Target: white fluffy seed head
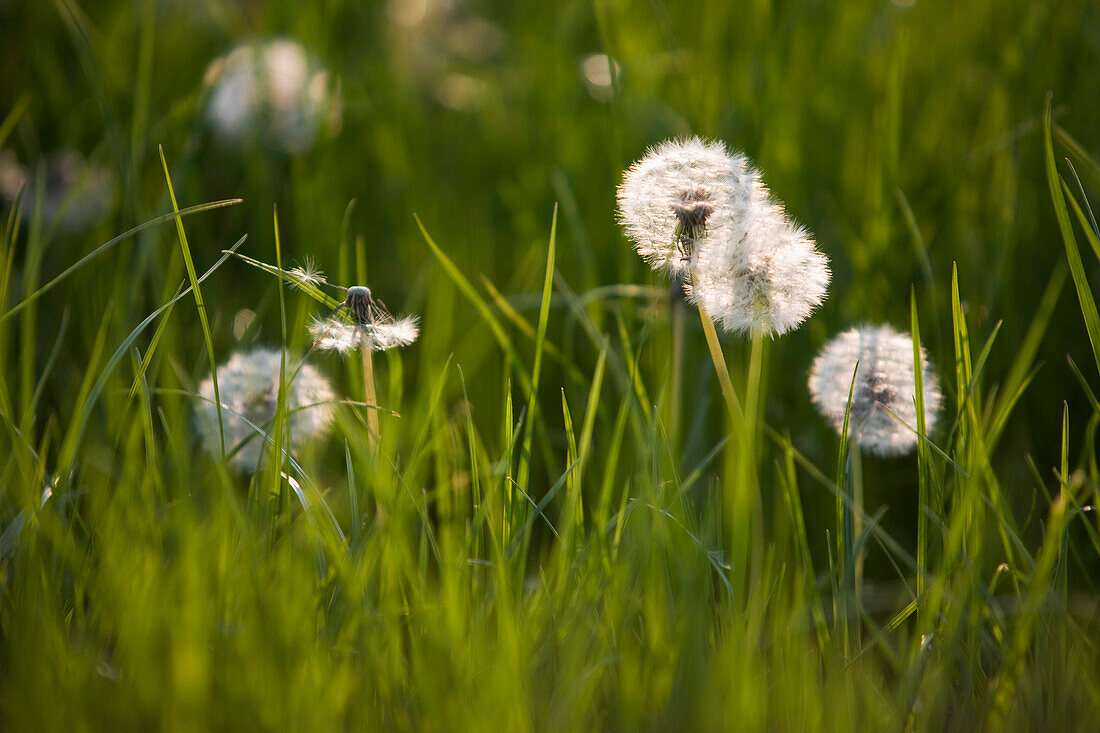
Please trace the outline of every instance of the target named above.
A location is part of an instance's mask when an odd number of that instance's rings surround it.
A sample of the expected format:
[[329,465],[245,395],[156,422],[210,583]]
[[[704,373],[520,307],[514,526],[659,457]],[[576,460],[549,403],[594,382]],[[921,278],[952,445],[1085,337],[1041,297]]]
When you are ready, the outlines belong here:
[[667,141],[651,149],[626,171],[617,192],[619,219],[637,252],[656,270],[667,270],[674,274],[689,271],[694,262],[695,252],[702,243],[711,239],[731,240],[743,236],[748,220],[748,213],[754,194],[755,173],[746,157],[737,153],[730,154],[723,143],[692,139]]
[[[815,359],[809,381],[809,387],[816,406],[838,433],[842,432],[850,387],[852,392],[849,420],[849,436],[870,453],[887,456],[909,453],[917,444],[916,384],[911,336],[885,326],[861,326],[842,333],[829,342]],[[921,358],[925,430],[929,435],[933,430],[942,399],[931,363],[922,349]]]
[[[228,362],[218,368],[218,380],[221,403],[226,455],[231,455],[230,466],[241,474],[255,470],[268,443],[256,429],[269,433],[277,407],[282,356],[279,350],[261,348],[233,355]],[[331,422],[334,394],[327,380],[312,366],[307,364],[295,375],[293,371],[297,362],[288,356],[286,364],[286,405],[292,449],[311,438],[323,435]],[[221,443],[212,376],[200,384],[199,393],[202,398],[196,408],[197,426],[203,445],[212,455],[220,457]]]
[[335,132],[339,127],[342,114],[342,101],[338,85],[332,83],[327,72],[317,64],[299,43],[286,39],[277,39],[272,41],[244,44],[212,62],[206,71],[206,83],[211,88],[206,110],[207,121],[223,142],[235,144],[249,137],[258,137],[273,147],[292,152],[302,152],[310,147],[319,131]]
[[407,316],[387,323],[379,322],[360,326],[362,346],[372,351],[383,351],[393,348],[406,346],[414,342],[419,334],[418,319],[414,316]]
[[626,172],[618,191],[619,219],[639,254],[654,268],[684,277],[688,298],[725,330],[740,333],[783,334],[801,324],[823,301],[830,278],[828,262],[807,231],[790,220],[781,205],[773,199],[748,159],[739,153],[730,154],[722,143],[693,138],[682,141],[669,141],[652,149]]
[[813,313],[825,297],[830,277],[827,258],[817,250],[809,232],[788,219],[781,206],[766,200],[754,203],[747,233],[742,242],[725,242],[715,239],[704,242],[700,248],[689,291],[689,298],[726,331],[749,334],[781,335],[797,327]]
[[292,268],[288,271],[293,279],[291,287],[303,285],[311,285],[315,286],[328,284],[323,273],[312,259],[307,258],[303,265],[297,266]]

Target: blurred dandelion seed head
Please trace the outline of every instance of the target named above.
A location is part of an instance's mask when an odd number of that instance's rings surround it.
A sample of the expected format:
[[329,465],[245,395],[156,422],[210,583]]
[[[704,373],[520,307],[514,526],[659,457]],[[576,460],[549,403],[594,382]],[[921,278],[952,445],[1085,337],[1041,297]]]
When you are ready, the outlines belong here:
[[44,157],[38,170],[22,165],[12,150],[0,150],[0,195],[12,205],[22,190],[23,196],[20,216],[24,222],[29,222],[38,204],[36,200],[39,190],[38,171],[42,173],[41,190],[42,194],[41,207],[43,219],[48,225],[56,221],[65,233],[74,233],[93,225],[109,206],[113,195],[114,174],[108,168],[91,164],[77,150],[62,149]]
[[290,153],[303,152],[311,147],[319,133],[334,134],[340,127],[342,115],[342,99],[338,85],[297,42],[285,38],[271,41],[244,44],[212,62],[206,70],[205,81],[210,90],[206,113],[208,122],[223,143],[236,145],[252,137]]
[[[838,433],[842,432],[850,387],[852,391],[848,435],[869,452],[884,456],[898,455],[910,452],[917,445],[917,416],[915,402],[916,385],[911,336],[884,325],[857,327],[842,333],[827,344],[815,359],[809,381],[813,402]],[[935,374],[925,352],[921,352],[925,431],[930,434],[933,430],[942,399]]]
[[[241,446],[231,457],[230,466],[241,474],[255,470],[266,447],[266,439],[256,432],[256,428],[268,433],[277,409],[282,355],[278,350],[262,348],[235,354],[217,370],[222,409],[222,420],[227,455]],[[306,364],[294,375],[295,361],[288,355],[285,374],[287,382],[285,398],[292,450],[310,439],[324,435],[331,421],[334,394],[328,382],[315,367]],[[199,434],[206,450],[214,456],[220,456],[220,439],[212,376],[200,384],[199,393],[203,400],[195,407]]]

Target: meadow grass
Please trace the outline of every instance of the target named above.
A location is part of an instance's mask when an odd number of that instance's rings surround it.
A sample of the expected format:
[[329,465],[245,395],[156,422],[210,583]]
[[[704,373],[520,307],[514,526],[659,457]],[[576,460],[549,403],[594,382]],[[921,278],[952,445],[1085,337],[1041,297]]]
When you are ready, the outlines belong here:
[[[665,2],[462,3],[409,27],[398,3],[53,2],[0,2],[0,144],[27,160],[69,146],[113,172],[109,203],[92,225],[70,233],[43,212],[41,187],[3,205],[0,238],[0,590],[0,720],[6,729],[463,729],[1094,730],[1100,717],[1100,479],[1096,451],[1100,412],[1100,237],[1090,205],[1100,186],[1100,15],[1086,2],[865,3]],[[751,155],[791,213],[812,230],[835,271],[826,306],[798,330],[779,339],[722,338],[639,260],[616,226],[614,190],[624,168],[660,139],[696,133],[720,138]],[[829,337],[861,321],[908,329],[935,362],[945,401],[936,427],[909,457],[878,459],[842,442],[812,407],[806,384],[811,358]],[[304,152],[287,155],[253,143],[226,150],[203,123],[205,65],[244,38],[296,37],[341,79],[343,129]],[[268,459],[249,477],[203,451],[194,415],[199,384],[234,352],[261,345],[283,350],[279,408],[263,430]],[[363,362],[311,350],[307,324],[340,301],[287,275],[309,257],[338,285],[366,284],[395,311],[421,314],[420,340]],[[291,451],[285,388],[301,356],[330,376],[340,398],[329,437]],[[609,53],[623,69],[605,89],[585,85],[583,59]]]

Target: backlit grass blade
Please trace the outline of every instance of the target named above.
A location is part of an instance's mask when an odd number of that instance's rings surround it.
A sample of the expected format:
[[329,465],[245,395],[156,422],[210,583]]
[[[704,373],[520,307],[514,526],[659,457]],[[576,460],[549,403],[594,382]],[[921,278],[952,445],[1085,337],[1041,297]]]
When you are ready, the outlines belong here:
[[1015,621],[1015,630],[1003,668],[998,676],[991,709],[988,716],[989,730],[1000,730],[1007,719],[1014,703],[1017,684],[1035,635],[1045,603],[1054,580],[1054,569],[1062,554],[1063,536],[1067,520],[1066,504],[1070,499],[1066,471],[1069,434],[1068,405],[1064,405],[1062,429],[1062,467],[1060,489],[1049,510],[1041,549],[1030,578],[1024,591],[1021,607]]
[[[174,297],[151,313],[136,326],[122,342],[107,362],[93,385],[81,402],[82,409],[69,428],[72,433],[67,435],[58,463],[59,468],[58,476],[67,476],[67,470],[71,468],[88,423],[91,409],[106,386],[106,382],[123,357],[129,350],[137,338],[153,321],[166,312],[170,313],[173,305],[191,293],[190,285],[186,289],[181,285],[180,289]],[[231,255],[227,253],[222,255],[196,282],[201,283],[218,269]],[[243,236],[232,249],[240,246],[245,241]]]
[[[926,583],[926,577],[929,567],[929,547],[930,543],[928,521],[925,511],[925,506],[939,515],[939,502],[931,494],[931,460],[926,443],[922,440],[918,442],[918,518],[917,541],[917,597],[923,596]],[[920,436],[926,435],[923,383],[923,363],[915,289],[911,289],[910,305],[911,317],[911,332],[913,344],[913,364],[915,385],[916,429]]]
[[273,275],[283,281],[291,284],[293,288],[305,293],[329,308],[335,308],[340,305],[340,301],[328,295],[313,283],[305,281],[292,270],[286,270],[276,265],[271,265],[238,252],[232,252],[233,256],[256,268]]
[[31,97],[30,93],[24,93],[13,105],[0,124],[0,148],[2,148],[8,137],[30,105]]
[[1051,114],[1052,98],[1049,94],[1046,102],[1044,127],[1045,139],[1045,158],[1048,184],[1072,275],[1077,292],[1081,311],[1092,348],[1096,368],[1100,372],[1100,318],[1092,291],[1086,277],[1084,267],[1076,241],[1063,192],[1062,182],[1057,170],[1053,151]]
[[184,217],[241,203],[244,199],[236,198],[206,203],[179,209],[167,214],[159,216],[135,227],[115,237],[81,258],[45,284],[39,287],[24,299],[5,312],[0,317],[0,321],[5,320],[40,298],[47,292],[89,262],[121,242],[147,229],[169,221],[178,221]]
[[531,378],[525,370],[512,342],[489,306],[466,277],[450,258],[444,253],[427,231],[419,217],[414,215],[417,224],[422,235],[446,273],[460,291],[474,307],[488,326],[500,346],[512,359],[522,388],[528,392],[531,388]]
[[[194,265],[181,217],[176,217],[175,221],[182,254],[199,316],[211,371],[215,400],[217,407],[221,454],[225,454],[224,428],[221,411],[221,405],[216,360],[205,304],[201,293],[200,284]],[[173,209],[178,215],[179,209],[164,154],[163,147],[159,147],[159,153]]]
[[538,326],[536,333],[534,357],[527,407],[527,419],[525,424],[516,481],[524,491],[529,491],[528,483],[530,468],[533,433],[537,408],[537,394],[540,376],[550,308],[550,298],[552,294],[556,244],[557,206],[555,205],[552,220],[546,260],[546,265]]

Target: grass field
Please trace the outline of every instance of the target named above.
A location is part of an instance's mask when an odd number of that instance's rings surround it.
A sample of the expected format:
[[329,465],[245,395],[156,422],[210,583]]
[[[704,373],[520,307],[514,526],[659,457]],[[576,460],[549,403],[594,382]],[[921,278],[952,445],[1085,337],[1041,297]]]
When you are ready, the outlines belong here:
[[[0,178],[0,538],[0,723],[5,729],[790,730],[1096,730],[1100,716],[1100,493],[1096,432],[1100,423],[1100,236],[1090,206],[1100,195],[1100,10],[1084,0],[868,3],[581,0],[552,3],[465,1],[0,0],[0,150],[27,173],[23,190]],[[698,133],[747,153],[791,214],[813,232],[834,273],[825,305],[796,331],[775,339],[723,336],[721,349],[742,413],[730,409],[699,319],[635,253],[616,221],[615,186],[650,144]],[[936,426],[913,454],[888,459],[858,453],[815,410],[806,384],[813,357],[831,337],[858,323],[886,323],[920,338],[945,395]],[[308,50],[328,114],[304,133],[272,113],[230,140],[211,123],[226,56],[238,43],[291,38]],[[242,472],[198,421],[202,383],[238,352],[274,348],[281,366],[264,457]],[[359,357],[312,349],[308,324],[345,296],[272,275],[313,262],[338,286],[366,285],[396,314],[421,316],[416,343],[373,355],[373,387]],[[336,402],[327,436],[299,442],[288,384],[303,363],[330,379]],[[85,160],[55,199],[51,163],[66,149]]]

